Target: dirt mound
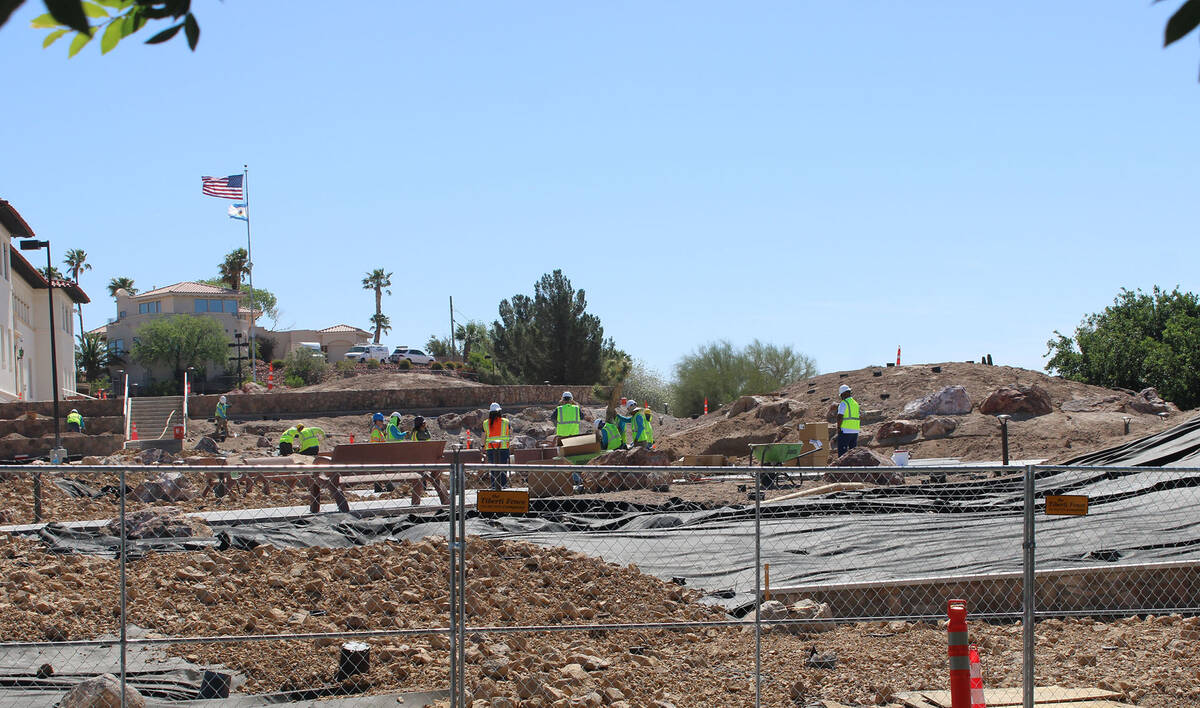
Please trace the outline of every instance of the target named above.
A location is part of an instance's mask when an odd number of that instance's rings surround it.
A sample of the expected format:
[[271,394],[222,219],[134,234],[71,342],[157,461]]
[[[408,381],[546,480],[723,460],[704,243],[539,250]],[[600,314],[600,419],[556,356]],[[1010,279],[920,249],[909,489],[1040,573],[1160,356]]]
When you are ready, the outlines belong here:
[[[861,407],[863,426],[860,444],[870,445],[886,457],[897,447],[911,451],[914,458],[952,457],[965,461],[998,460],[1001,456],[999,425],[994,416],[980,413],[979,405],[1004,387],[1044,392],[1051,406],[1048,413],[1009,422],[1010,456],[1014,459],[1064,459],[1085,451],[1115,444],[1124,437],[1124,416],[1131,417],[1131,435],[1142,435],[1169,427],[1179,408],[1157,400],[1154,392],[1138,393],[1092,386],[1021,368],[964,363],[945,363],[859,369],[816,376],[771,394],[748,397],[698,419],[679,433],[655,435],[660,444],[683,454],[719,453],[734,456],[749,456],[749,443],[799,441],[796,423],[834,420],[839,385],[850,385]],[[887,439],[891,445],[880,445],[873,440],[879,429],[904,419],[920,424],[922,415],[938,415],[939,425],[929,427],[930,434]],[[947,415],[950,410],[967,410],[965,400],[970,399],[970,412]],[[1169,412],[1166,422],[1154,414],[1162,409]]]
[[314,385],[289,390],[303,392],[357,390],[392,390],[426,388],[476,387],[485,385],[477,382],[450,374],[441,374],[419,371],[381,371],[374,373],[360,374],[343,378],[333,378]]

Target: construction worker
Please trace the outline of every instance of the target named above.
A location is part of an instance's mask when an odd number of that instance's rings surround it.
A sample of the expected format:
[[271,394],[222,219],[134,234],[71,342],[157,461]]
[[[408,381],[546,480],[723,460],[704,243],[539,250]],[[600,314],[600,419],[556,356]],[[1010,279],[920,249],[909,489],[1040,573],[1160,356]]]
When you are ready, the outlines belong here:
[[652,448],[654,440],[652,426],[650,422],[650,414],[648,409],[639,408],[636,401],[631,399],[628,403],[629,416],[632,426],[633,446],[640,447]]
[[839,389],[839,397],[842,401],[838,404],[837,415],[837,434],[838,456],[844,455],[847,451],[856,447],[859,433],[861,428],[859,403],[852,397],[852,390],[848,385],[842,384]]
[[407,432],[401,430],[400,426],[401,418],[401,414],[397,411],[393,411],[388,419],[386,429],[386,440],[390,442],[405,440],[408,436]]
[[[510,458],[511,422],[501,414],[501,405],[494,401],[489,408],[489,416],[485,426],[485,454],[488,462],[495,464],[507,464]],[[507,472],[501,469],[491,471],[491,485],[493,490],[501,490],[508,486]]]
[[555,411],[552,417],[556,425],[556,436],[561,439],[567,437],[580,435],[580,422],[582,418],[582,412],[580,406],[574,403],[571,391],[565,391],[562,395],[562,401]]
[[78,410],[73,408],[66,417],[67,427],[69,432],[83,433],[85,425],[83,417]]
[[[413,481],[412,490],[412,502],[414,506],[420,505],[425,489],[425,482],[431,483],[437,493],[441,504],[445,505],[449,503],[449,494],[440,471],[426,471],[421,473],[421,478]],[[408,441],[416,442],[432,440],[432,436],[428,429],[424,417],[416,416],[413,423],[413,427],[407,438]]]
[[280,456],[290,456],[293,452],[293,442],[298,433],[298,429],[295,425],[285,431],[280,437],[278,445],[278,451]]
[[596,418],[594,422],[600,441],[602,450],[616,450],[624,444],[624,435],[613,422],[606,422],[600,418]]
[[381,412],[375,412],[372,417],[372,425],[369,436],[369,442],[385,442],[387,439],[387,427],[384,416]]
[[226,395],[221,395],[216,406],[214,416],[216,427],[216,435],[220,442],[226,441],[228,434],[228,404]]
[[326,437],[325,431],[319,427],[313,426],[305,426],[301,424],[296,425],[297,433],[294,446],[296,447],[299,454],[312,456],[316,457],[319,453],[320,438]]

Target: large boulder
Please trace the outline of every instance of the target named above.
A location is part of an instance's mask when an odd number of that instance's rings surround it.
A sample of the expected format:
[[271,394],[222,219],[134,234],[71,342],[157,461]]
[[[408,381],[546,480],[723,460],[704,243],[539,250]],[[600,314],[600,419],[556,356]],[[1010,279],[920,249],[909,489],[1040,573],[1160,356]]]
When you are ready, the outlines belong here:
[[[759,615],[763,621],[798,620],[833,620],[833,614],[828,604],[806,598],[787,606],[776,600],[769,600],[760,604]],[[774,630],[794,634],[806,634],[829,631],[836,628],[835,622],[829,621],[807,623],[768,625]]]
[[143,465],[170,464],[174,462],[175,457],[165,450],[157,448],[148,448],[138,453],[134,458],[137,464]]
[[806,411],[805,407],[798,400],[787,398],[760,405],[755,412],[755,417],[765,422],[777,425],[785,425],[795,419],[804,417]]
[[1130,397],[1123,394],[1116,393],[1106,395],[1092,396],[1072,399],[1061,404],[1060,409],[1065,412],[1095,412],[1104,411],[1119,412],[1125,410],[1127,405],[1130,401]]
[[921,430],[916,423],[908,420],[895,420],[883,424],[875,431],[873,439],[876,444],[883,445],[899,444],[915,440]]
[[956,430],[957,426],[955,419],[946,417],[935,417],[923,421],[921,428],[921,434],[926,439],[934,439],[948,437]]
[[960,385],[954,385],[910,402],[905,405],[901,412],[901,416],[905,418],[923,418],[935,415],[962,415],[969,414],[972,409],[972,403],[969,395],[964,387]]
[[776,442],[777,436],[775,429],[768,431],[723,437],[714,440],[700,453],[706,455],[723,455],[731,457],[744,457],[750,455],[750,444],[759,444]]
[[551,412],[545,408],[535,407],[530,407],[522,410],[517,416],[533,422],[542,422],[549,421]]
[[733,417],[754,409],[768,401],[766,397],[750,395],[745,395],[736,400],[730,407],[726,414],[729,417]]
[[615,450],[599,455],[586,464],[590,465],[621,466],[669,466],[675,457],[669,450],[653,450],[642,447],[636,447],[629,450]]
[[136,487],[133,492],[133,496],[142,502],[167,501],[173,502],[190,500],[196,496],[195,492],[186,476],[179,472],[173,471],[160,473],[157,480],[144,482]]
[[194,448],[195,450],[215,455],[220,453],[219,447],[214,439],[208,436],[204,436],[198,440]]
[[1155,388],[1151,387],[1142,390],[1134,396],[1126,403],[1126,407],[1129,411],[1147,414],[1156,414],[1166,412],[1170,412],[1169,404],[1162,399]]
[[888,466],[892,464],[891,461],[884,458],[865,447],[860,446],[849,450],[843,455],[831,461],[830,466],[837,467],[863,467]]
[[986,415],[1006,414],[1024,416],[1038,416],[1050,413],[1052,409],[1050,396],[1045,390],[1036,385],[1015,384],[1001,387],[988,396],[980,405],[980,412]]
[[[58,703],[59,708],[122,708],[122,693],[119,679],[112,674],[107,673],[82,681],[74,686]],[[130,708],[143,708],[146,704],[145,699],[134,686],[127,682],[124,689],[125,707]]]
[[[182,514],[176,507],[163,507],[156,509],[148,509],[125,514],[126,537],[130,539],[162,538],[213,537],[213,531],[202,519]],[[121,527],[120,518],[110,520],[105,528],[110,535],[119,536]]]

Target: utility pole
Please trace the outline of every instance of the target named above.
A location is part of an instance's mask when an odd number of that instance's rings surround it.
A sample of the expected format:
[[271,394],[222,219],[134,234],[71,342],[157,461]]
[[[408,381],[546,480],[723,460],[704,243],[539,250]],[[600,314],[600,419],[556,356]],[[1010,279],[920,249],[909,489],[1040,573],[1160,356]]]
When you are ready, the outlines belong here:
[[454,336],[455,332],[455,327],[453,303],[453,296],[449,296],[450,316],[450,333],[449,342],[450,352],[452,356],[456,354],[455,340]]

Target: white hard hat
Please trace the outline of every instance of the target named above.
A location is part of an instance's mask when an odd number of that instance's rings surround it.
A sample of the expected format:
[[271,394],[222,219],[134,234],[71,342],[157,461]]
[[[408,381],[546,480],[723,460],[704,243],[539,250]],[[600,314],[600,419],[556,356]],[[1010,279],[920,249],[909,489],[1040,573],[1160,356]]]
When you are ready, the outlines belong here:
[[595,428],[600,429],[603,425],[604,423],[602,419],[598,418],[594,419],[594,424]]
[[627,408],[633,409],[632,408],[637,408],[637,404],[636,400],[632,399],[628,399],[627,404]]
[[573,397],[571,392],[570,391],[566,391],[562,394],[562,398],[566,399],[570,399]]
[[501,411],[501,405],[497,402],[492,402],[489,407],[489,412],[497,412]]
[[397,411],[393,411],[390,415],[389,417],[401,418],[401,414]]
[[844,384],[839,387],[839,395],[851,392],[851,387]]
[[69,412],[74,413],[78,413],[78,410],[74,408]]
[[221,395],[219,399],[220,404],[221,403],[226,403],[227,399],[225,395]]

